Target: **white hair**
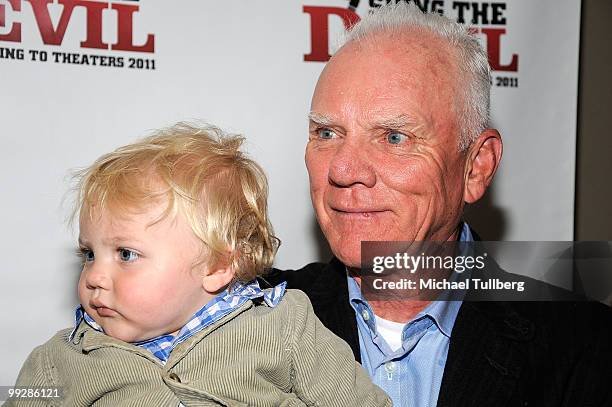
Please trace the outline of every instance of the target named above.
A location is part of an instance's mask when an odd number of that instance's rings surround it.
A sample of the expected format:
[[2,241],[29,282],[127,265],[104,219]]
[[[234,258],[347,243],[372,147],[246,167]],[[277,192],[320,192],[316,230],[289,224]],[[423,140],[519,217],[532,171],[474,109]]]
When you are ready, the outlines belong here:
[[424,13],[415,5],[402,2],[385,4],[368,14],[349,30],[341,40],[340,44],[363,41],[375,33],[387,33],[391,34],[402,33],[408,30],[426,30],[442,39],[456,52],[458,68],[464,77],[457,82],[462,84],[464,95],[458,110],[458,125],[460,126],[459,147],[462,151],[468,148],[471,144],[488,125],[490,98],[490,69],[487,53],[467,27],[436,13]]

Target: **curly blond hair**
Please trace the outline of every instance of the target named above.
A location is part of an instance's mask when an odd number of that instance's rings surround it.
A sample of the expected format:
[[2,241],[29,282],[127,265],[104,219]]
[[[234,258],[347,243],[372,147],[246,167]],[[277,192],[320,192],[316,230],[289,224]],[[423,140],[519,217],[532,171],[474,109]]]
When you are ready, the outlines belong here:
[[222,262],[232,266],[239,281],[250,281],[270,268],[280,241],[274,236],[267,212],[268,183],[264,172],[258,164],[239,150],[245,138],[237,135],[230,135],[211,125],[200,126],[187,123],[179,123],[173,126],[159,130],[150,136],[131,144],[119,148],[95,161],[93,165],[78,172],[75,176],[77,196],[73,216],[91,216],[95,212],[99,214],[105,209],[118,216],[131,210],[140,210],[160,199],[167,199],[168,205],[158,221],[181,210],[187,219],[193,232],[203,244],[203,261],[208,266],[214,266]]

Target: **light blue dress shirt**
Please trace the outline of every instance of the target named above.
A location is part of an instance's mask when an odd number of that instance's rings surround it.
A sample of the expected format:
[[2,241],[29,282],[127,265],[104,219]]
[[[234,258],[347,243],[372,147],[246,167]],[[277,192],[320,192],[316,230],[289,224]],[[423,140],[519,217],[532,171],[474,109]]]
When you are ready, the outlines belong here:
[[[363,297],[359,286],[353,278],[348,276],[349,301],[356,312],[357,323],[362,365],[368,372],[374,383],[380,387],[391,397],[394,406],[419,407],[432,407],[436,406],[449,347],[452,329],[461,305],[461,301],[433,301],[412,320],[403,327],[402,347],[393,352],[382,336],[377,333],[374,313],[371,307]],[[459,241],[470,242],[474,240],[468,225],[463,223]]]

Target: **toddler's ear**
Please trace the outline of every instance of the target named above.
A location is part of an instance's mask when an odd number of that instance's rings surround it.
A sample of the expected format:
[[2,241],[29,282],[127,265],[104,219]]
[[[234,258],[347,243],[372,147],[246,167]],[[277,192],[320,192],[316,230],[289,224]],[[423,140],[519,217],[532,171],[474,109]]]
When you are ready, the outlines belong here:
[[202,277],[202,286],[207,293],[211,294],[215,294],[225,289],[233,279],[235,274],[232,265],[221,264],[210,268],[207,271]]

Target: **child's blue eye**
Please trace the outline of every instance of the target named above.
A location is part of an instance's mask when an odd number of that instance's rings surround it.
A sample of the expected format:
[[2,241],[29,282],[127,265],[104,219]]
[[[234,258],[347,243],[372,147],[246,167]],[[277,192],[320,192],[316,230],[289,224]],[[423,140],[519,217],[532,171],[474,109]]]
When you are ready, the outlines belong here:
[[120,260],[126,262],[131,262],[137,260],[139,257],[138,253],[126,248],[121,248],[119,249],[118,249]]
[[94,261],[94,253],[91,249],[80,248],[81,256],[85,262],[90,262]]

